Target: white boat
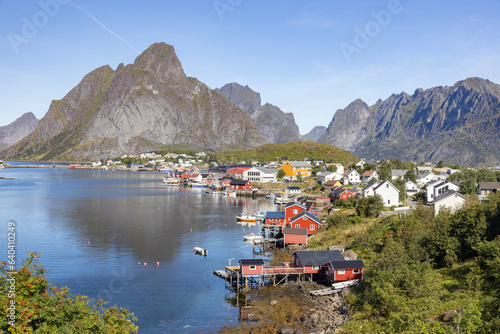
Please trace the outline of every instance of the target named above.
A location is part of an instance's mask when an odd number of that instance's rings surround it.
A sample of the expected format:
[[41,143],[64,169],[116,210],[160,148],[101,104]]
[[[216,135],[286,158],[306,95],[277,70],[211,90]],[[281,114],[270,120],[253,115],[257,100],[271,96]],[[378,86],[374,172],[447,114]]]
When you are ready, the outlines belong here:
[[255,223],[257,219],[255,216],[256,215],[246,214],[241,214],[236,216],[238,222],[253,222]]
[[194,247],[193,252],[197,253],[195,254],[199,254],[205,256],[209,255],[207,250],[200,247]]
[[262,240],[263,238],[263,236],[261,235],[257,235],[253,233],[250,233],[242,237],[246,240],[244,241],[253,241]]
[[192,188],[207,188],[207,184],[199,183],[192,183]]
[[166,185],[180,185],[180,180],[172,177],[170,176],[163,178],[163,184]]

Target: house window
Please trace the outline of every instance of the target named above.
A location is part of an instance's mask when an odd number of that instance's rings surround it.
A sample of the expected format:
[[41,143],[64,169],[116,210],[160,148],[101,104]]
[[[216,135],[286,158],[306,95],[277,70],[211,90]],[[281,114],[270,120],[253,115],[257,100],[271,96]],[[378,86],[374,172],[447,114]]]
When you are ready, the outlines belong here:
[[389,188],[389,184],[386,184],[386,188]]
[[293,214],[297,214],[297,211],[299,210],[295,209],[293,210]]
[[312,270],[319,270],[320,268],[320,266],[318,265],[314,265],[313,267],[312,265]]
[[300,228],[300,224],[295,224],[295,228]]
[[256,270],[256,265],[250,265],[249,268],[249,270]]
[[358,269],[353,269],[353,274],[359,274],[360,272],[360,270]]
[[388,202],[388,205],[390,205],[390,200],[386,201]]
[[338,269],[337,274],[342,275],[346,274],[345,273],[345,270],[339,270]]
[[303,220],[307,220],[307,217],[303,217]]
[[315,225],[313,224],[310,225],[310,230],[315,230]]

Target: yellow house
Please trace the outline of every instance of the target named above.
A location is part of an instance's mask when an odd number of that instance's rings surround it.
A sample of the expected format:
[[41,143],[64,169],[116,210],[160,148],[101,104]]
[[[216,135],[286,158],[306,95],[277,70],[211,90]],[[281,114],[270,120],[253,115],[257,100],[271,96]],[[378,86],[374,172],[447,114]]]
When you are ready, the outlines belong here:
[[304,161],[287,161],[279,168],[285,172],[285,176],[295,178],[299,175],[301,175],[301,177],[307,177],[311,176],[311,165],[308,163]]

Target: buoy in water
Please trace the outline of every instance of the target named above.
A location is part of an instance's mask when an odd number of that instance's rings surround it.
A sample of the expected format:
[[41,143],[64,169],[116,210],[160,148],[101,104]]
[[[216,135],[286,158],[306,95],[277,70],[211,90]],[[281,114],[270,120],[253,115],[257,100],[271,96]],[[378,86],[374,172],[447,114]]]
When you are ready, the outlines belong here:
[[88,241],[88,244],[90,244],[90,241]]
[[190,232],[192,232],[192,229],[190,229]]
[[157,262],[157,266],[159,266],[159,262]]
[[146,264],[148,263],[144,263],[144,266],[148,265]]

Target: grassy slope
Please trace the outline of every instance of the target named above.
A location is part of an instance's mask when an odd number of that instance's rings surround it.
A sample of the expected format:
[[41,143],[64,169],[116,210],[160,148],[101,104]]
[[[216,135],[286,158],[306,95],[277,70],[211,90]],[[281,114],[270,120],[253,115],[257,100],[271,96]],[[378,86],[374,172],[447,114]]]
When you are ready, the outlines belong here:
[[251,149],[227,151],[216,153],[218,160],[226,163],[255,160],[266,162],[276,160],[302,160],[306,158],[317,160],[340,162],[344,165],[348,165],[359,160],[350,153],[337,147],[326,144],[322,144],[302,141],[278,144],[267,144]]

